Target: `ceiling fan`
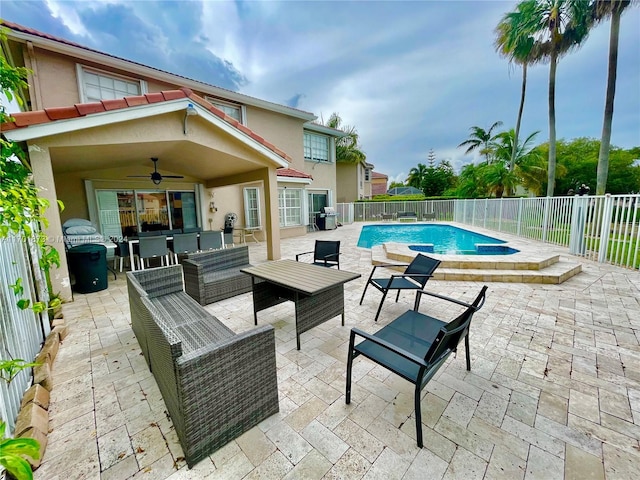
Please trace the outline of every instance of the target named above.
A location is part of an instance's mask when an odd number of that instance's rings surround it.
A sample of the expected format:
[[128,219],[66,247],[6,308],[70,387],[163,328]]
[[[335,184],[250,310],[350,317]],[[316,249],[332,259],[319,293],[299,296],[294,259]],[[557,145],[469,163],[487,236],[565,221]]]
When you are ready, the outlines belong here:
[[150,178],[155,185],[159,185],[163,178],[184,178],[183,176],[171,175],[164,175],[160,174],[157,170],[157,166],[158,158],[156,157],[150,157],[154,164],[154,170],[149,176],[145,175],[129,175],[128,177],[146,178]]

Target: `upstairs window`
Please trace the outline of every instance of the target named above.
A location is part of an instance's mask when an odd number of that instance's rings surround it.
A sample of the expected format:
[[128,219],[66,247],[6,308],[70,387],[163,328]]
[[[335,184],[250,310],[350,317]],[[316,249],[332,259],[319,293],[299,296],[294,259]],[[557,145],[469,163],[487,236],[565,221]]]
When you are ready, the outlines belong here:
[[329,137],[306,132],[304,134],[304,154],[305,160],[319,162],[330,162],[329,149]]
[[146,83],[142,81],[105,73],[78,66],[79,73],[78,76],[80,84],[80,90],[82,102],[98,102],[102,100],[118,99],[128,96],[140,95],[146,92]]
[[205,96],[205,99],[214,106],[219,109],[232,118],[236,120],[241,123],[243,123],[243,111],[242,106],[235,104],[223,102],[217,99],[210,97]]

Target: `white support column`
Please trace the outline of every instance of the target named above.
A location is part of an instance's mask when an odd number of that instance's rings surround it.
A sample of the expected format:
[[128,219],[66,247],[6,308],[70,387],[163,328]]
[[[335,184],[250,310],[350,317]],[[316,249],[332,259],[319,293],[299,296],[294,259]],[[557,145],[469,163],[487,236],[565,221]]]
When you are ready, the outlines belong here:
[[35,185],[41,189],[40,196],[48,200],[50,205],[45,214],[49,222],[49,227],[44,231],[48,238],[47,244],[51,245],[58,251],[60,259],[60,268],[52,267],[50,276],[53,292],[60,294],[61,298],[68,301],[72,300],[72,295],[61,222],[60,214],[57,201],[57,196],[50,155],[48,148],[43,148],[35,144],[29,144],[29,154]]

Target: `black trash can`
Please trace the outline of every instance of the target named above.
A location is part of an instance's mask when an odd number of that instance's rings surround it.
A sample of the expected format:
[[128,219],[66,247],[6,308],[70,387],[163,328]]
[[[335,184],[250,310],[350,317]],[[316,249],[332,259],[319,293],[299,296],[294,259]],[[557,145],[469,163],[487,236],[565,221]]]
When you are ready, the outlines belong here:
[[107,249],[104,245],[96,244],[84,244],[70,248],[67,253],[69,263],[69,267],[75,278],[74,290],[80,293],[90,293],[105,290],[108,286],[108,278],[107,261],[106,257]]

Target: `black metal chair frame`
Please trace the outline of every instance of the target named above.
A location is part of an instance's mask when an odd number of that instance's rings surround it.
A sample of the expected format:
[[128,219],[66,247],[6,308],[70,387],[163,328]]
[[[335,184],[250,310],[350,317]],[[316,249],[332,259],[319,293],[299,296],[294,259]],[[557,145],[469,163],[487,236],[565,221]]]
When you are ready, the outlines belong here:
[[[485,303],[487,286],[483,286],[473,303],[469,304],[455,299],[431,292],[420,290],[414,310],[409,310],[375,333],[370,334],[356,328],[351,329],[347,366],[346,383],[346,404],[350,404],[351,398],[352,371],[353,361],[357,356],[362,355],[393,372],[415,385],[414,395],[417,443],[418,447],[423,448],[421,412],[421,392],[429,381],[452,353],[456,352],[459,342],[465,338],[466,370],[471,371],[469,340],[468,334],[472,317]],[[465,307],[464,311],[449,323],[419,312],[420,297],[424,294]],[[355,336],[362,337],[363,341],[355,345]]]
[[330,267],[337,266],[338,270],[340,270],[339,257],[340,241],[316,240],[315,244],[314,251],[304,252],[296,255],[296,261],[299,261],[299,258],[304,255],[313,254],[313,264],[326,267]]
[[[383,293],[374,321],[377,322],[385,299],[390,290],[397,290],[396,302],[398,302],[401,290],[414,290],[417,292],[423,289],[435,270],[440,265],[441,261],[422,254],[418,254],[410,264],[383,264],[374,266],[367,281],[359,304],[362,305],[368,286],[371,285],[378,290]],[[405,272],[394,274],[387,278],[373,278],[377,268],[406,267]],[[418,300],[418,292],[413,307],[416,308]]]

